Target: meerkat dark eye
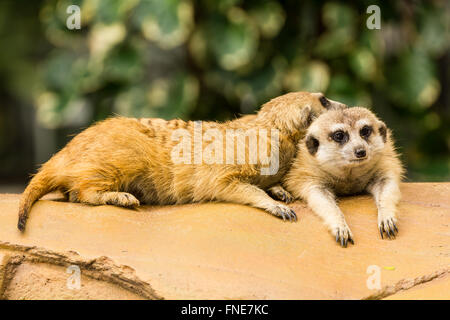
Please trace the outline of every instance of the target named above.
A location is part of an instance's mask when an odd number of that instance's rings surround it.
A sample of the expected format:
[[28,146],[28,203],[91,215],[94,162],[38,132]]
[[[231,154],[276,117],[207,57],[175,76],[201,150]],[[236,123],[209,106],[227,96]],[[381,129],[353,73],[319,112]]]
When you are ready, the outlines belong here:
[[340,143],[344,143],[348,141],[348,134],[345,132],[341,130],[339,130],[331,134],[331,138],[336,142]]
[[372,129],[371,127],[366,125],[366,126],[363,127],[360,131],[360,133],[361,137],[366,138],[368,138],[371,134],[372,133]]
[[306,146],[310,154],[313,155],[316,153],[319,147],[319,142],[316,138],[311,135],[308,135],[306,139]]

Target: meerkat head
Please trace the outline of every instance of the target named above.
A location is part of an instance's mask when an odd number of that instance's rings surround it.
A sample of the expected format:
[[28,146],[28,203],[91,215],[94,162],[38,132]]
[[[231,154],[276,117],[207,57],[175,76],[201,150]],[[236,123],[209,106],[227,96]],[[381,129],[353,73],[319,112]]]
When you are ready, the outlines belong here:
[[383,150],[389,134],[385,124],[376,117],[372,112],[365,108],[359,107],[354,107],[346,109],[327,112],[318,117],[310,126],[307,132],[304,142],[309,153],[323,167],[330,170],[338,170],[342,168],[349,168],[366,164],[377,159],[381,156]]
[[264,104],[257,115],[258,120],[269,121],[274,124],[277,128],[291,132],[304,129],[309,126],[313,119],[324,112],[330,110],[342,110],[348,107],[345,104],[334,101],[327,98],[321,93],[297,92],[293,92],[275,98]]

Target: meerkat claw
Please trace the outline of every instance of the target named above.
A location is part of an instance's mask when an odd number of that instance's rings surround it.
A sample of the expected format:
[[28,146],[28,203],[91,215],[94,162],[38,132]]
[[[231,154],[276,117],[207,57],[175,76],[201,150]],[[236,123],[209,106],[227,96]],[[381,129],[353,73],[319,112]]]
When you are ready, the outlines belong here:
[[396,231],[395,230],[397,229],[395,224],[392,220],[390,226],[390,231],[393,237],[395,238],[396,234]]
[[393,219],[391,218],[385,220],[380,222],[379,227],[380,234],[382,239],[384,239],[384,233],[386,233],[387,237],[390,239],[394,239],[396,238],[396,234],[398,234],[398,229]]
[[342,229],[338,229],[336,232],[335,240],[341,247],[346,248],[347,248],[349,242],[350,243],[354,245],[354,241],[352,237],[351,233],[349,229],[346,230]]
[[289,193],[285,193],[287,194],[284,194],[284,199],[283,201],[287,203],[291,203],[295,200],[294,199]]
[[105,203],[107,204],[119,206],[127,208],[131,208],[139,206],[140,204],[139,200],[137,199],[131,194],[124,192],[110,192],[105,194]]
[[391,238],[392,237],[394,240],[395,238],[395,234],[392,228],[390,226],[390,230],[389,228],[388,232]]
[[293,217],[293,221],[297,221],[297,216],[295,212],[291,209],[291,216]]
[[289,218],[289,221],[297,221],[297,216],[295,212],[291,209],[290,210],[288,214]]
[[345,247],[347,246],[346,239],[345,240],[343,232],[342,235],[339,230],[338,230],[336,234],[336,242],[342,246],[340,247]]
[[278,205],[279,206],[275,206],[273,209],[267,210],[274,215],[282,218],[285,222],[287,218],[290,222],[294,221],[297,221],[297,216],[295,212],[293,210],[286,206]]
[[281,186],[277,185],[278,186],[271,187],[268,191],[268,192],[271,196],[273,198],[276,200],[278,200],[282,201],[286,203],[290,203],[294,201],[294,197],[287,191],[283,188]]

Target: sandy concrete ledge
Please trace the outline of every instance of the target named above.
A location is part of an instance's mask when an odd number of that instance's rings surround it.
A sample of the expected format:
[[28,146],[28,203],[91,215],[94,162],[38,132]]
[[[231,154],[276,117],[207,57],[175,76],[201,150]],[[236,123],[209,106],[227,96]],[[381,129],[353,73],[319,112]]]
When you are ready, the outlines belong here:
[[[7,299],[352,299],[450,299],[450,183],[410,183],[402,185],[403,198],[400,206],[399,225],[400,232],[396,240],[381,240],[376,226],[376,209],[369,195],[342,199],[340,204],[355,238],[355,245],[345,249],[338,246],[317,217],[300,202],[292,204],[299,217],[298,223],[287,223],[256,209],[239,205],[215,203],[164,207],[147,206],[134,210],[105,206],[98,207],[55,201],[58,195],[50,195],[36,204],[31,213],[26,232],[22,234],[16,229],[19,194],[0,194],[0,298]],[[79,289],[69,288],[68,282],[73,275],[67,272],[69,266],[77,266],[81,272]],[[373,281],[375,273],[379,274],[381,288],[368,287],[367,282]]]

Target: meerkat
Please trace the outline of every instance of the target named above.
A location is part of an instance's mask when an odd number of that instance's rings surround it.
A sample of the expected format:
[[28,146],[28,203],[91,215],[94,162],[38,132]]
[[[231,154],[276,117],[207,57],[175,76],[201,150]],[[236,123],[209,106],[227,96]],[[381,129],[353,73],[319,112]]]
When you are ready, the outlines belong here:
[[368,191],[374,198],[378,211],[378,227],[382,239],[384,232],[390,238],[394,238],[398,231],[396,214],[397,206],[401,196],[399,186],[403,173],[403,168],[395,149],[390,129],[369,110],[361,107],[353,107],[347,109],[330,111],[319,116],[310,126],[303,140],[299,143],[298,152],[290,170],[283,179],[282,183],[285,187],[295,198],[305,200],[310,208],[321,217],[334,236],[336,241],[343,247],[347,247],[348,242],[354,244],[352,232],[346,222],[343,214],[336,202],[335,196],[356,194]]
[[[210,201],[232,202],[260,208],[278,217],[291,220],[297,220],[295,212],[287,206],[278,202],[268,195],[264,190],[278,198],[289,199],[287,193],[279,184],[281,178],[287,171],[296,153],[296,146],[314,117],[328,110],[346,108],[344,104],[330,100],[320,93],[294,92],[275,98],[263,105],[255,117],[246,121],[235,120],[223,123],[207,122],[198,122],[178,120],[142,119],[118,117],[105,120],[90,127],[78,134],[61,150],[42,166],[24,191],[19,206],[18,229],[23,232],[31,206],[45,194],[58,190],[62,192],[68,201],[96,205],[108,204],[132,208],[144,204],[177,204]],[[271,174],[260,174],[269,165],[256,158],[256,163],[240,163],[217,158],[211,163],[198,162],[196,158],[211,145],[212,136],[205,138],[202,134],[214,132],[219,138],[230,130],[241,130],[244,134],[251,129],[271,130],[279,135],[277,143],[279,156],[277,170]],[[265,146],[271,151],[272,141],[268,136],[258,134],[258,147]],[[247,144],[246,136],[238,141],[236,149],[245,145],[245,160],[253,155]],[[231,151],[233,158],[235,146],[219,145],[214,154],[219,154],[220,150]],[[194,141],[181,143],[179,134],[194,134]],[[174,156],[182,150],[186,152],[183,162],[174,161]],[[196,141],[196,130],[200,131],[201,139]],[[211,144],[201,144],[207,139]]]
[[255,114],[245,114],[240,117],[234,120],[237,121],[238,121],[242,123],[244,122],[249,123],[253,121],[257,118],[257,115]]

